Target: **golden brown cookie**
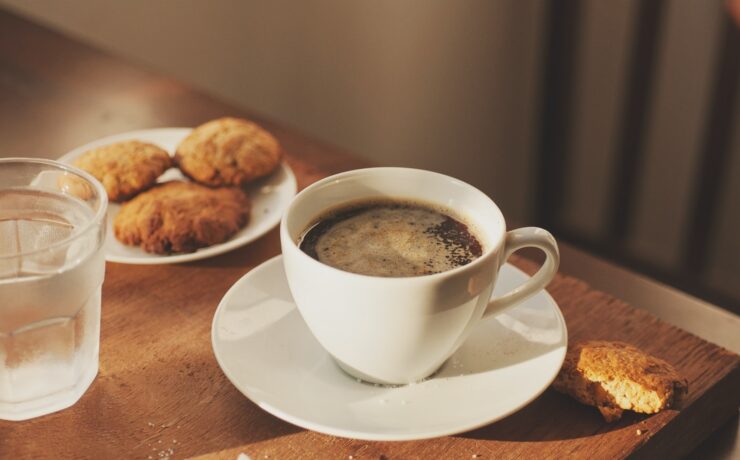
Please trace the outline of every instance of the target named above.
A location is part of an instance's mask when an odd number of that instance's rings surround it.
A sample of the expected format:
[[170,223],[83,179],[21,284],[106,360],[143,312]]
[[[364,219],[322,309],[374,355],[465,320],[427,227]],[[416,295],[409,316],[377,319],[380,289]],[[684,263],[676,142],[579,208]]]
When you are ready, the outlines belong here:
[[122,201],[130,198],[153,185],[159,176],[172,165],[172,159],[166,151],[155,145],[133,140],[106,145],[87,151],[74,161],[74,165],[87,171],[100,181],[106,189],[109,199],[113,201]]
[[250,207],[250,202],[247,196],[240,188],[228,187],[213,189],[194,183],[179,181],[171,181],[157,186],[137,196],[129,202],[124,203],[115,218],[113,228],[116,238],[125,244],[141,246],[147,252],[162,254],[192,252],[199,248],[225,242],[247,223]]
[[268,175],[278,167],[282,156],[281,148],[277,140],[268,132],[256,124],[246,120],[226,117],[210,121],[195,128],[177,147],[175,161],[184,174],[196,181],[209,186],[219,186],[228,185],[241,186],[258,178]]
[[656,413],[663,409],[677,406],[688,392],[688,382],[667,362],[649,355],[632,346],[622,342],[596,341],[588,341],[574,344],[568,350],[562,369],[553,384],[554,388],[573,397],[582,403],[596,406],[608,422],[619,420],[624,409],[642,413]]

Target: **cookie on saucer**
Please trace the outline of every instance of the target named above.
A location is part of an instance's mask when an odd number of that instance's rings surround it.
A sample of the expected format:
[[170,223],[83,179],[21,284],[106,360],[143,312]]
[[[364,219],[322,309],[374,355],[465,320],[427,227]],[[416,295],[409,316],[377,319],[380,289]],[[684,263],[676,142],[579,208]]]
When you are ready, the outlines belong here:
[[227,240],[247,224],[251,204],[245,192],[235,187],[211,188],[190,182],[172,181],[158,185],[123,204],[113,223],[115,237],[124,244],[138,246],[151,253],[164,254],[193,252],[199,248],[221,243]]
[[282,155],[281,147],[275,137],[255,123],[242,119],[226,117],[210,121],[195,128],[177,147],[175,161],[184,174],[197,182],[210,186],[223,186],[228,185],[241,186],[254,180],[268,175],[276,169],[280,162]]
[[596,406],[607,422],[615,421],[622,417],[623,410],[630,410],[641,413],[651,414],[678,405],[688,392],[687,379],[683,377],[667,362],[647,354],[628,344],[621,342],[599,341],[578,342],[570,346],[560,373],[552,384],[555,389],[568,395],[585,404]]
[[134,140],[107,145],[89,150],[74,160],[74,165],[88,172],[102,183],[111,201],[123,201],[132,197],[155,184],[158,177],[166,170],[172,166],[172,160],[168,152],[155,145]]

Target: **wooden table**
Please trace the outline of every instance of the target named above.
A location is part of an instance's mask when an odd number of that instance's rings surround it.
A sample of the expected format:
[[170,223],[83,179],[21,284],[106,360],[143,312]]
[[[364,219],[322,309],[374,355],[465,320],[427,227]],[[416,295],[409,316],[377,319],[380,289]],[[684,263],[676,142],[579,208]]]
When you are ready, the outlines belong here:
[[[571,277],[560,275],[549,289],[564,311],[572,339],[587,338],[625,339],[675,363],[691,382],[689,402],[683,411],[668,410],[651,417],[629,415],[616,424],[606,425],[594,411],[550,390],[520,412],[500,422],[466,434],[416,442],[369,442],[331,437],[298,428],[264,412],[237,391],[218,368],[210,346],[211,318],[220,299],[230,286],[253,267],[279,253],[278,233],[274,230],[257,241],[231,253],[203,261],[168,266],[138,266],[107,263],[104,287],[99,376],[81,400],[69,410],[21,423],[0,422],[0,458],[148,458],[206,456],[234,459],[242,452],[256,458],[417,458],[642,457],[685,454],[736,412],[740,397],[740,360],[738,356],[666,324]],[[176,81],[135,67],[9,14],[0,12],[0,156],[32,156],[55,158],[74,147],[103,136],[134,129],[167,126],[191,126],[225,114],[256,119],[280,138],[301,187],[329,174],[366,165],[351,155],[200,93]],[[515,263],[529,272],[536,267],[530,262],[518,258]]]

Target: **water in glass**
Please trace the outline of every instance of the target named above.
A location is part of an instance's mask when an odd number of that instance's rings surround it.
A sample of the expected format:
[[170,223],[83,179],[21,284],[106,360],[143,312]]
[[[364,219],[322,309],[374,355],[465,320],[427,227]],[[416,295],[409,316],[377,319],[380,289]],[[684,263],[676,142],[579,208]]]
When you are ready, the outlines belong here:
[[93,211],[88,204],[73,196],[25,187],[15,187],[0,191],[0,254],[19,254],[19,257],[0,257],[0,418],[15,420],[29,418],[66,407],[76,402],[93,380],[98,370],[98,358],[101,288],[104,275],[104,257],[99,231],[84,232],[75,238],[93,219]]

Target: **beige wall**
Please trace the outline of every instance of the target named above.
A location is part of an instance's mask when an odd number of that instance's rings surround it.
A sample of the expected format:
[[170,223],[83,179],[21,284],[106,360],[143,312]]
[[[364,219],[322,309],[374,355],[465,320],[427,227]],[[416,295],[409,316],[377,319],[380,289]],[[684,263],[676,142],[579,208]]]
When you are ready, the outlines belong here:
[[501,1],[387,0],[360,2],[337,0],[273,1],[198,1],[0,0],[3,4],[116,53],[147,64],[243,106],[255,110],[384,165],[403,165],[434,169],[465,179],[492,195],[511,217],[524,221],[531,188],[529,170],[535,134],[537,94],[544,4],[540,2]]

